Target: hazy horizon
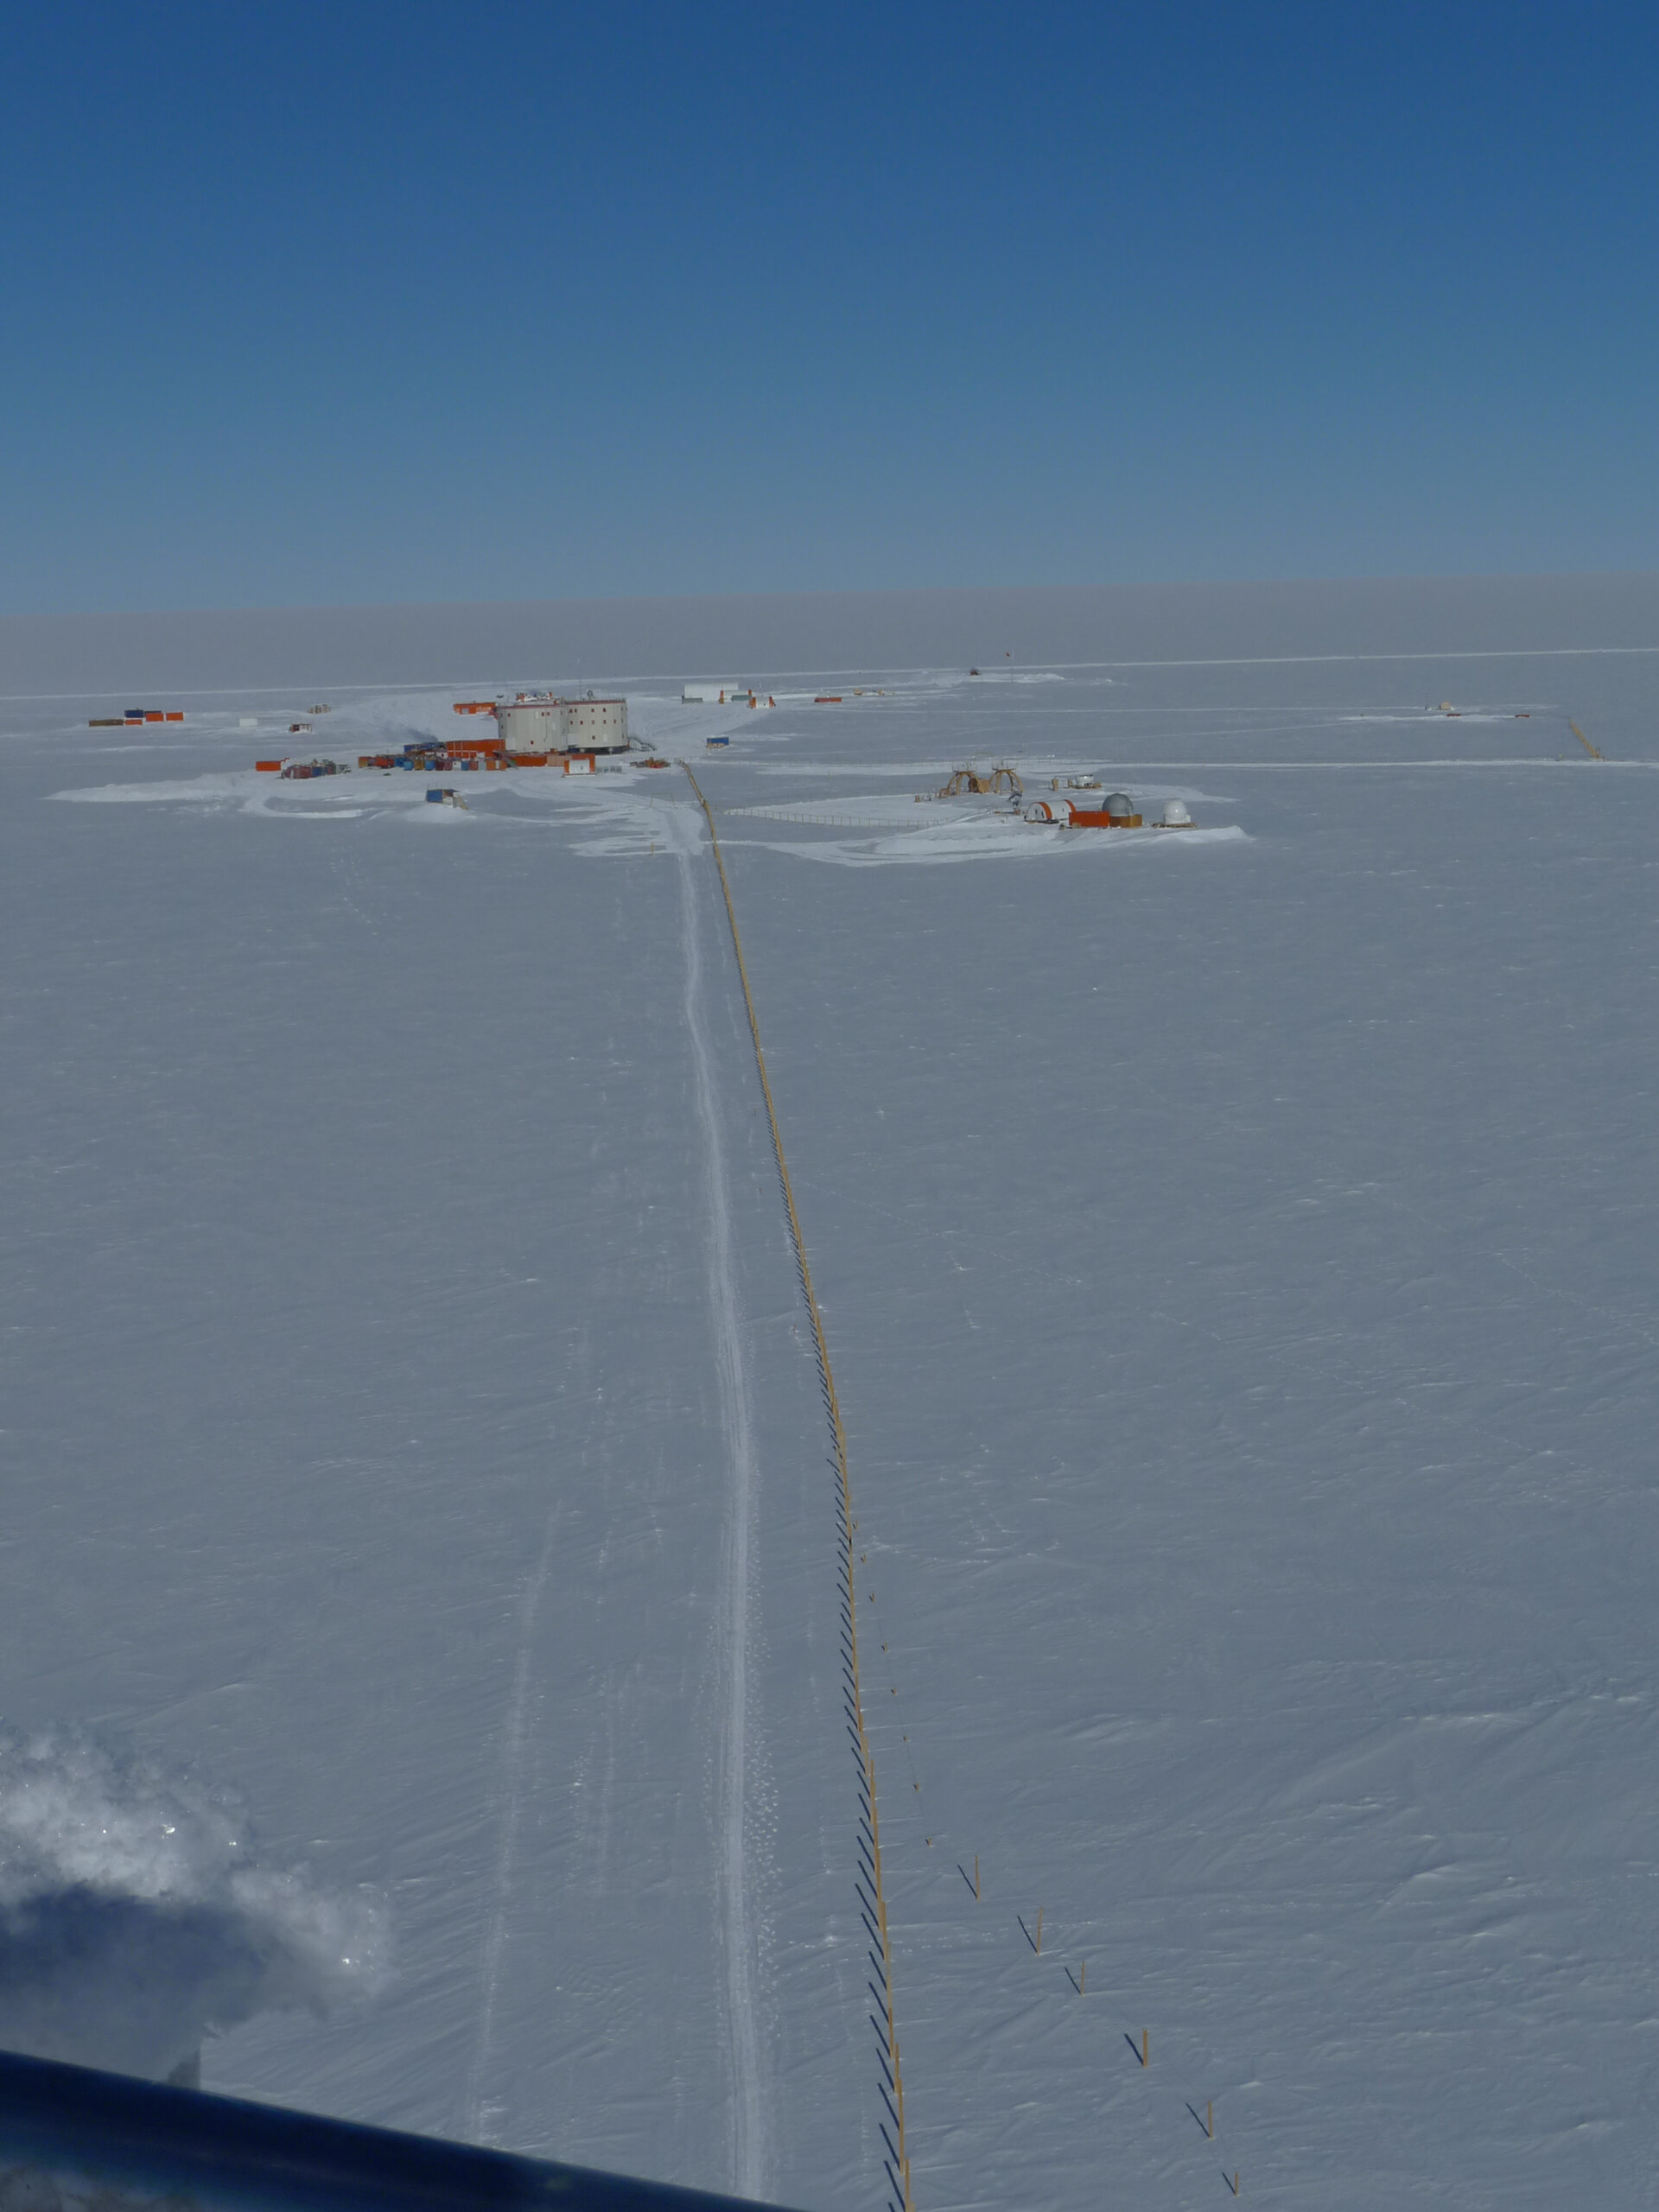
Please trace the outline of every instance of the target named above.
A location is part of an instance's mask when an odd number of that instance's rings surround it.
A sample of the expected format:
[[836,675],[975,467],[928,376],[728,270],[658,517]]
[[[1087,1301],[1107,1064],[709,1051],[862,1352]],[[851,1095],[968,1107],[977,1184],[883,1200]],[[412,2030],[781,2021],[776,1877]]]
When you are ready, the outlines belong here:
[[424,605],[0,616],[0,695],[15,699],[87,696],[137,687],[222,692],[315,683],[339,688],[531,678],[661,682],[687,676],[760,677],[769,672],[892,670],[980,664],[986,674],[1043,664],[1103,666],[1156,661],[1402,658],[1659,651],[1659,573],[1610,575],[1350,580],[1107,586],[1039,589],[747,594]]

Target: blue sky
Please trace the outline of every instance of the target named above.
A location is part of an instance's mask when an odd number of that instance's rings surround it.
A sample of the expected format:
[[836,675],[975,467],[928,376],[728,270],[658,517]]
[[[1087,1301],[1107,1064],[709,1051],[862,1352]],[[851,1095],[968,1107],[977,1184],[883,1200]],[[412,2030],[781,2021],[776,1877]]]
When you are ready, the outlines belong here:
[[429,4],[75,5],[10,14],[0,146],[0,611],[448,601],[639,594],[1659,567],[1658,10],[1592,5],[868,6]]

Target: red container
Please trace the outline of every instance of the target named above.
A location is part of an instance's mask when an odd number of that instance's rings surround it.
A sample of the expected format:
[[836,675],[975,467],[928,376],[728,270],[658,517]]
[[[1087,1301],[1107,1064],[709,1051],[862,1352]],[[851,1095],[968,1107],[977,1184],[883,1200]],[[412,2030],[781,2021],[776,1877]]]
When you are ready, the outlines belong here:
[[280,772],[283,764],[281,760],[256,760],[255,766],[257,771],[264,772]]

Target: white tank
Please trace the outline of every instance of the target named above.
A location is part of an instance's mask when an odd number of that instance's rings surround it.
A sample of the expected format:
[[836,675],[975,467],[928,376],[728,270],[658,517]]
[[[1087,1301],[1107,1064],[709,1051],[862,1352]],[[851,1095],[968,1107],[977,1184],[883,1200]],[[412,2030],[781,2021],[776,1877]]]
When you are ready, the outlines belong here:
[[498,728],[506,752],[512,754],[547,753],[564,748],[564,711],[563,702],[554,700],[498,704],[497,713]]
[[626,698],[585,698],[563,701],[565,721],[564,750],[574,751],[613,752],[626,750],[629,742]]

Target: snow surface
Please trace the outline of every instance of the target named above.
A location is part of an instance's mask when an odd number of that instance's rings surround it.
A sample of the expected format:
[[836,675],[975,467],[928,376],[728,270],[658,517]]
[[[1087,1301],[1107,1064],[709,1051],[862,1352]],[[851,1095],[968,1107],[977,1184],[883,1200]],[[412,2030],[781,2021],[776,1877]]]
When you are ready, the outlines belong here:
[[[1044,683],[876,676],[887,696],[757,712],[681,705],[677,681],[630,696],[644,741],[693,765],[719,823],[851,1448],[866,1700],[874,1747],[917,2206],[1205,2206],[1229,2190],[1285,2206],[1648,2204],[1659,2161],[1655,1601],[1656,829],[1651,655],[1032,671]],[[207,2086],[818,2208],[884,2201],[868,1958],[854,1896],[855,1792],[839,1709],[835,1495],[812,1359],[708,841],[680,770],[275,781],[249,766],[313,697],[308,684],[251,734],[229,693],[162,735],[86,729],[99,701],[6,708],[4,1124],[9,1722],[86,1724],[234,1785],[306,1895],[386,1898],[398,1976],[366,2016],[268,2013],[207,2045]],[[1088,767],[1147,803],[1186,798],[1193,832],[1046,831],[990,804],[914,804],[955,766],[1006,758],[1033,785]],[[303,744],[347,756],[454,725],[445,691],[343,703]]]

